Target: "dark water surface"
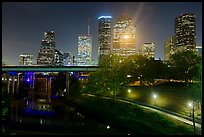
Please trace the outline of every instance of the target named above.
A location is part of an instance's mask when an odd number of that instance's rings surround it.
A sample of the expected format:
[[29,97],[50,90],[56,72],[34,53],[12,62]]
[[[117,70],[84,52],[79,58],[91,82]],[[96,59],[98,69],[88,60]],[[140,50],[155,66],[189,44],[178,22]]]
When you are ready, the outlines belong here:
[[38,98],[34,100],[32,96],[28,98],[20,100],[14,100],[11,105],[9,109],[9,129],[13,130],[16,135],[27,135],[31,134],[35,135],[42,134],[56,134],[79,135],[127,135],[131,133],[120,127],[113,126],[109,123],[98,121],[85,116],[81,113],[77,112],[75,108],[65,105],[59,101],[54,101],[50,96],[48,99],[44,98]]

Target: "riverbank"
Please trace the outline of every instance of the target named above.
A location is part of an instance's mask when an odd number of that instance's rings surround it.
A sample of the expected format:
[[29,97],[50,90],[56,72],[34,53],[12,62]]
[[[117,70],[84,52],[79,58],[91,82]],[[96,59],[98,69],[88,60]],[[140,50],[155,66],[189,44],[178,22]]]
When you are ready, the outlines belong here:
[[142,108],[136,105],[133,105],[120,102],[109,99],[104,99],[97,97],[91,97],[85,96],[81,95],[83,96],[73,98],[71,97],[67,100],[65,102],[72,106],[76,107],[77,111],[78,111],[87,116],[103,121],[111,123],[127,130],[132,134],[147,135],[193,135],[193,127],[185,124],[176,120],[174,120],[168,117],[162,116],[161,115]]

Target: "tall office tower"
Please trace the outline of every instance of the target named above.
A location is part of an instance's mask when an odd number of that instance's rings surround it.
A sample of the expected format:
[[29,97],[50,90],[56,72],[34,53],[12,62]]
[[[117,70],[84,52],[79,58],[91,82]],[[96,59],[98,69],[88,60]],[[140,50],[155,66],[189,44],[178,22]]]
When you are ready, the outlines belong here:
[[98,18],[99,24],[99,29],[98,40],[99,44],[98,48],[98,52],[99,58],[98,56],[98,61],[102,60],[103,57],[111,52],[111,23],[112,17],[110,16],[101,16]]
[[65,52],[67,53],[63,53],[63,62],[64,66],[69,66],[73,65],[73,54],[72,56],[71,52]]
[[62,66],[63,64],[63,54],[59,51],[55,49],[54,61],[54,65],[58,66]]
[[90,19],[88,19],[88,35],[80,35],[78,38],[78,52],[77,65],[80,66],[86,66],[91,65],[92,55],[92,38],[90,34],[90,28],[89,23]]
[[144,43],[142,47],[142,53],[143,55],[149,57],[147,58],[153,57],[151,58],[155,58],[155,43]]
[[171,36],[171,38],[170,36],[164,44],[164,61],[169,61],[170,60],[170,56],[174,53],[174,36]]
[[39,65],[54,65],[55,49],[55,36],[54,31],[50,31],[52,32],[45,32],[44,35],[44,39],[42,40],[40,50],[38,54],[37,63]]
[[132,19],[128,16],[126,15],[124,15],[118,18],[116,23],[113,28],[113,53],[120,55],[124,57],[126,57],[128,56],[136,53],[136,28],[133,23]]
[[88,35],[80,35],[78,38],[78,54],[77,65],[80,66],[84,66],[84,65],[86,66],[91,64],[91,60],[92,48],[92,39],[90,35],[86,36]]
[[20,54],[19,65],[24,66],[32,65],[33,64],[32,59],[33,59],[33,55],[32,54],[28,54],[26,53],[24,54]]
[[196,38],[196,18],[195,14],[191,13],[187,14],[183,14],[177,17],[176,16],[175,23],[175,45],[176,51],[191,50],[195,50],[196,44],[195,40]]

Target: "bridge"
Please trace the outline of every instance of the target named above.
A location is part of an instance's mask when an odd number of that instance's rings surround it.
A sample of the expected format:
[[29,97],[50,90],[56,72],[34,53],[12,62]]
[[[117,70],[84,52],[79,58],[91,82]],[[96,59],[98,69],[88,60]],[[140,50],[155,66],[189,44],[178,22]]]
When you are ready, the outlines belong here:
[[2,71],[11,72],[73,72],[71,71],[78,72],[91,72],[96,71],[96,69],[100,67],[97,66],[2,66]]
[[[92,72],[99,68],[98,66],[46,66],[37,65],[33,66],[2,66],[2,76],[7,77],[7,90],[9,94],[10,92],[10,86],[11,85],[12,85],[12,95],[15,91],[16,88],[16,93],[18,93],[19,85],[19,75],[23,74],[21,73],[26,73],[29,75],[26,81],[30,83],[30,87],[34,88],[35,82],[35,73],[38,72],[65,72],[66,74],[66,91],[68,96],[69,94],[69,78],[70,72]],[[46,77],[47,85],[48,89],[46,89],[50,91],[51,87],[51,77]],[[15,82],[15,77],[17,77],[17,82]],[[12,84],[10,84],[10,76],[11,78],[11,83]],[[17,87],[15,86],[16,84],[17,86]]]

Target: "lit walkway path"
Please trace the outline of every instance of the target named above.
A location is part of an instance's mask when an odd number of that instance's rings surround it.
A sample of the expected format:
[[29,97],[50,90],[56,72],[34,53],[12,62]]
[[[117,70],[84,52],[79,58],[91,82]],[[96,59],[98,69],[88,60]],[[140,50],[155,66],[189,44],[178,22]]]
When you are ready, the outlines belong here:
[[[156,112],[170,117],[178,120],[190,125],[194,125],[193,124],[192,120],[189,120],[189,118],[183,118],[186,116],[183,116],[180,114],[164,109],[158,107],[145,104],[138,102],[137,102],[130,100],[126,100],[117,98],[117,102],[118,101],[131,104],[135,105],[135,104],[140,106],[146,109],[148,109]],[[199,128],[201,128],[201,124],[197,123],[195,123],[195,126]],[[96,97],[95,95],[89,94],[85,94],[88,96],[92,96]],[[103,98],[107,99],[111,99],[113,98],[104,97],[100,97]]]

